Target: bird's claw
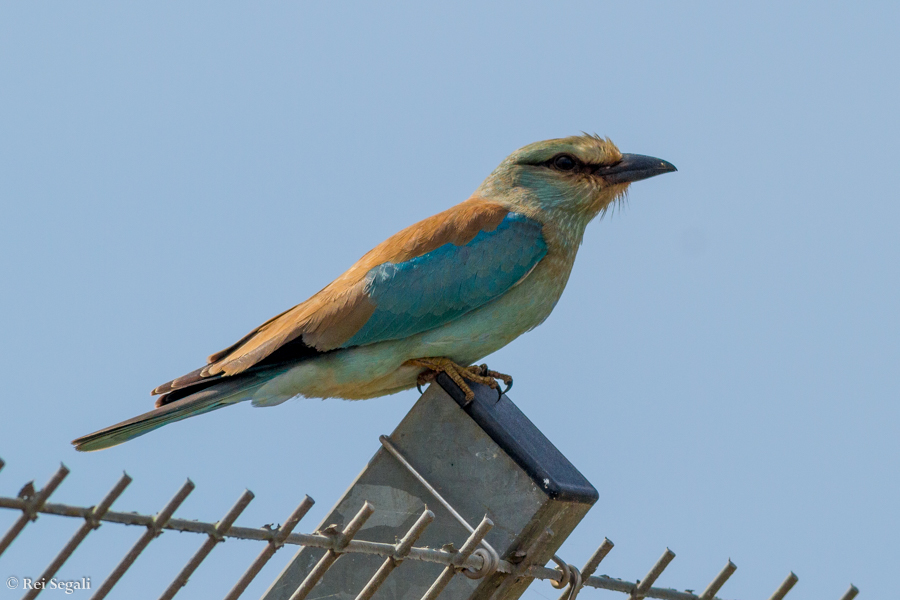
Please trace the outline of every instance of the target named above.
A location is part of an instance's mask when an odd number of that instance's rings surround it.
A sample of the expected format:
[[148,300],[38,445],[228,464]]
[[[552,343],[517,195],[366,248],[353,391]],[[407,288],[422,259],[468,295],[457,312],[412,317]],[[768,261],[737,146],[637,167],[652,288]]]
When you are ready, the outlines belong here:
[[[422,386],[434,380],[439,373],[446,373],[464,393],[467,404],[474,400],[475,394],[466,382],[466,380],[487,385],[493,389],[498,390],[498,399],[511,389],[513,381],[511,376],[491,370],[484,364],[477,366],[466,366],[460,365],[446,358],[439,357],[408,360],[407,365],[426,368],[427,369],[418,375],[416,383],[417,390],[423,394]],[[497,379],[506,383],[506,388],[501,391]]]
[[[480,375],[488,377],[491,379],[491,383],[487,383],[491,387],[498,390],[500,398],[513,387],[513,378],[509,375],[490,370],[486,364],[483,364],[478,367],[480,370]],[[499,386],[496,382],[498,379],[504,382],[507,386],[500,392]]]

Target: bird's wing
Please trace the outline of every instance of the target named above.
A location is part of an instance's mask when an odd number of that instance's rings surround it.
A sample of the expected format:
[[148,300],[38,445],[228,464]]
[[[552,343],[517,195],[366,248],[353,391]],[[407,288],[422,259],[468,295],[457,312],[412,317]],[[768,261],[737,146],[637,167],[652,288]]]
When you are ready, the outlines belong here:
[[308,300],[271,319],[228,348],[210,356],[206,367],[158,388],[153,393],[164,393],[218,375],[233,375],[268,362],[276,355],[283,361],[287,348],[308,354],[402,338],[443,325],[503,294],[527,275],[546,253],[547,248],[539,222],[483,199],[475,198],[424,220],[396,234],[369,252],[344,274]]

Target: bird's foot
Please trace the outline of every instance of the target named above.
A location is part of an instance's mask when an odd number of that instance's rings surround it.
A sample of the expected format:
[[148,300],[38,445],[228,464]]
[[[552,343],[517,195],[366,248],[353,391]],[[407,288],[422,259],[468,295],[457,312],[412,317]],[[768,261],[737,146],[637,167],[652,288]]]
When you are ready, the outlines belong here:
[[[406,361],[405,365],[419,367],[426,369],[417,378],[417,389],[422,392],[421,386],[434,380],[440,372],[446,373],[463,392],[465,396],[467,404],[474,400],[475,394],[466,382],[466,380],[486,385],[497,390],[500,396],[511,389],[513,381],[511,376],[488,369],[487,364],[466,366],[460,365],[446,358],[440,357],[430,357]],[[506,389],[501,392],[497,379],[506,383]]]

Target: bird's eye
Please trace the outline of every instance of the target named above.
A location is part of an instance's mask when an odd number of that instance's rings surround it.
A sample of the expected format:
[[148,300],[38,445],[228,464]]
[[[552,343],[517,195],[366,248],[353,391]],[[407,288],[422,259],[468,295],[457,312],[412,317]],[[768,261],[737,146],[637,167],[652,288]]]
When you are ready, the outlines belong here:
[[558,169],[562,171],[571,171],[578,165],[574,158],[568,155],[560,155],[553,159],[553,166]]

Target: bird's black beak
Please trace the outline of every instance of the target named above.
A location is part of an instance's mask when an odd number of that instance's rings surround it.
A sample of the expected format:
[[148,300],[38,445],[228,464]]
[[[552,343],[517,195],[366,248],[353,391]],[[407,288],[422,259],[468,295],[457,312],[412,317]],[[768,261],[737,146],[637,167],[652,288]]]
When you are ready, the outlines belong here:
[[641,180],[669,172],[677,171],[676,167],[667,161],[658,158],[636,154],[623,154],[621,160],[614,165],[598,168],[594,173],[602,177],[609,183],[628,183]]

